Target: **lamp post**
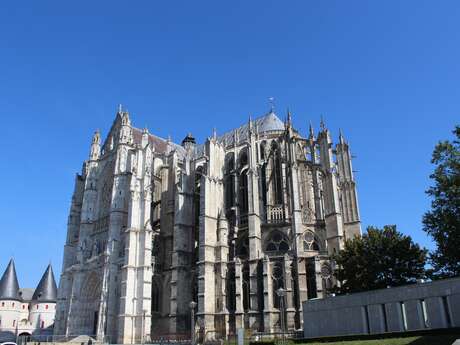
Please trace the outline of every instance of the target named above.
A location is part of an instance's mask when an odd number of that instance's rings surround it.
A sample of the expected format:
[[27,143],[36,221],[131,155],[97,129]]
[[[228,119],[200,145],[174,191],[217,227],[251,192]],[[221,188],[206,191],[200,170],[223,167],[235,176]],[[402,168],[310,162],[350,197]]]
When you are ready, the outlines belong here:
[[197,304],[196,302],[192,301],[191,301],[189,305],[191,310],[191,344],[194,345],[195,345],[195,329],[194,331],[195,325],[195,308]]
[[144,308],[142,318],[142,329],[141,340],[141,344],[145,344],[145,326],[146,312],[147,312]]
[[280,304],[280,325],[282,333],[282,343],[284,344],[285,323],[285,319],[284,302],[284,298],[286,295],[286,290],[281,287],[276,291],[277,296],[281,299],[279,300]]

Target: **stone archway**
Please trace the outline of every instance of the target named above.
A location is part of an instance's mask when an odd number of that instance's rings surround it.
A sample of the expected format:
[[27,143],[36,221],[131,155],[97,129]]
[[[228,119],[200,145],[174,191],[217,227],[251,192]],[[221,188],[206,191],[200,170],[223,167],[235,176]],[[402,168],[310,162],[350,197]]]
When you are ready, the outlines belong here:
[[99,276],[95,272],[91,272],[87,277],[82,287],[82,291],[80,300],[81,302],[81,334],[91,335],[93,336],[97,335],[97,331],[99,318],[99,310],[101,294],[101,281]]

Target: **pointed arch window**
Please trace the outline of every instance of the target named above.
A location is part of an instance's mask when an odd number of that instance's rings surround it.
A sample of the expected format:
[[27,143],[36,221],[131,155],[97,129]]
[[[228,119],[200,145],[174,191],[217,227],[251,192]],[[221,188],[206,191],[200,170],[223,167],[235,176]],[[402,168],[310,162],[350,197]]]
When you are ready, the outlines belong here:
[[248,152],[247,148],[245,148],[240,152],[239,157],[239,167],[242,168],[243,168],[248,165]]
[[241,173],[239,177],[239,192],[238,197],[239,201],[240,213],[242,215],[246,215],[248,212],[248,182],[247,171],[246,169],[241,172]]
[[159,285],[156,281],[152,285],[152,298],[151,305],[152,312],[157,312],[157,313],[161,311],[161,302],[160,304],[161,298],[161,293]]
[[282,170],[281,151],[279,146],[274,140],[271,145],[271,161],[272,169],[270,178],[271,182],[271,187],[273,191],[273,201],[278,205],[283,203],[282,178]]
[[318,242],[314,233],[310,231],[306,231],[303,235],[303,243],[304,251],[319,251],[320,249],[318,243]]
[[244,259],[248,257],[249,255],[249,239],[246,232],[242,234],[244,235],[238,236],[236,247],[236,256]]
[[249,310],[250,308],[250,281],[249,266],[248,262],[244,262],[242,273],[243,277],[243,282],[242,286],[243,290],[243,306],[244,310]]
[[265,251],[268,252],[283,254],[289,251],[290,245],[289,247],[289,242],[285,235],[279,231],[275,229],[269,236],[266,242]]
[[229,311],[235,311],[236,307],[236,294],[235,273],[235,268],[233,264],[229,269],[227,273],[227,303],[227,307]]
[[281,288],[285,288],[284,275],[283,262],[281,261],[277,261],[273,264],[272,275],[272,280],[273,284],[272,285],[273,289],[272,290],[274,305],[275,309],[280,307],[280,298],[277,294],[276,291]]

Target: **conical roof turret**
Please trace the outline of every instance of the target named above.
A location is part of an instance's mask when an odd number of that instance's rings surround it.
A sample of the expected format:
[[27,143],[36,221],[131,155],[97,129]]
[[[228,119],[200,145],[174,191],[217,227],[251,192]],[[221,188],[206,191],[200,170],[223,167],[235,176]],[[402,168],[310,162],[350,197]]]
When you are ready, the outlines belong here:
[[20,300],[19,291],[19,286],[17,276],[13,259],[11,259],[0,281],[0,300]]
[[57,288],[52,268],[50,263],[47,268],[40,281],[32,297],[32,301],[45,302],[55,302],[57,299]]

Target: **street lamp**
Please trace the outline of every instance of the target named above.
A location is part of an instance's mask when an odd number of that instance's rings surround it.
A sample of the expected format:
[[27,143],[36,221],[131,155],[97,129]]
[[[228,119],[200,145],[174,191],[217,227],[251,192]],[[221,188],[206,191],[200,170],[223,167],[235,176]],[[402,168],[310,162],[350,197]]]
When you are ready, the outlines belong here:
[[189,305],[189,306],[191,310],[191,344],[194,345],[195,345],[195,329],[194,331],[195,325],[195,310],[197,303],[193,301],[191,301]]
[[280,320],[280,326],[282,333],[282,343],[284,344],[285,323],[284,301],[284,297],[286,296],[286,290],[281,287],[280,288],[276,290],[276,293],[279,298]]

